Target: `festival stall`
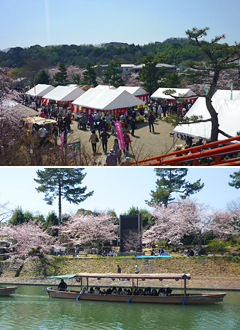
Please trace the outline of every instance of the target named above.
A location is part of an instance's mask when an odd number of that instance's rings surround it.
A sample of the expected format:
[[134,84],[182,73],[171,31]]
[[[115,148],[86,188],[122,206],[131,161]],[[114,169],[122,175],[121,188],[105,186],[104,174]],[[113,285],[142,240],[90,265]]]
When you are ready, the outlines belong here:
[[120,115],[126,112],[128,108],[140,105],[142,104],[142,101],[137,98],[129,93],[129,92],[116,89],[117,90],[107,89],[99,89],[95,88],[89,90],[82,95],[78,98],[72,103],[72,112],[76,114],[80,112],[86,111],[88,113],[94,112],[98,110],[103,111],[112,115]]
[[148,93],[142,88],[138,86],[137,87],[129,86],[122,86],[118,87],[118,90],[125,90],[136,97],[143,101],[143,103],[144,103],[148,102],[149,98],[149,93]]
[[[237,135],[240,130],[240,110],[239,112],[240,104],[240,100],[227,100],[212,99],[212,104],[214,108],[218,114],[219,125],[219,129],[233,137]],[[177,125],[174,129],[173,132],[178,134],[182,134],[193,137],[209,140],[211,136],[211,127],[212,125],[210,121],[206,122],[202,122],[190,124]],[[197,101],[193,105],[184,117],[201,116],[203,120],[210,119],[210,115],[207,109],[206,105],[206,101],[204,97],[199,97]],[[227,137],[219,133],[218,140],[221,140]]]
[[42,97],[51,91],[55,89],[56,88],[50,85],[44,84],[38,84],[32,88],[27,92],[24,94],[34,97]]
[[[182,96],[186,97],[184,99],[185,102],[194,102],[197,100],[197,96],[196,95],[191,89],[183,88],[164,88],[160,87],[151,95],[151,99],[153,99],[157,101],[159,100],[165,103],[179,102],[177,98],[174,98],[174,96],[178,97]],[[173,95],[173,97],[169,95],[164,94],[165,91],[170,89],[175,90],[175,93],[171,94]]]
[[85,93],[81,88],[73,86],[57,86],[56,88],[45,95],[42,99],[42,104],[46,105],[54,101],[59,104],[64,105],[70,106],[72,102],[78,98],[80,96]]

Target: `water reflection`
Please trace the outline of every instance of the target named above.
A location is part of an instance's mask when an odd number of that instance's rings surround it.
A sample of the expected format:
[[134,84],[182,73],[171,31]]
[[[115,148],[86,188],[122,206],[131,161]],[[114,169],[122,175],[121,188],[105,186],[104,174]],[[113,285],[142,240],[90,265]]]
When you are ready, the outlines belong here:
[[225,298],[224,303],[206,306],[159,305],[149,304],[140,304],[81,301],[58,299],[50,299],[47,293],[42,291],[42,287],[32,286],[20,286],[15,295],[1,298],[0,305],[1,329],[6,330],[34,329],[49,330],[70,330],[74,329],[105,330],[130,330],[141,329],[154,330],[158,329],[165,330],[216,330],[214,329],[240,330],[240,325],[239,313],[240,307],[240,292],[228,293]]

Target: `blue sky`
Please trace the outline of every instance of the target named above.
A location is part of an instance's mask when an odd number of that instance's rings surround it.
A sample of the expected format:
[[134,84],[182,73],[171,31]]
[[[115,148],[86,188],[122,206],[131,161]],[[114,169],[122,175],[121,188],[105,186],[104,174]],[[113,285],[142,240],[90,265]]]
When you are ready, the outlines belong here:
[[[74,212],[79,208],[102,211],[109,209],[114,209],[118,216],[129,209],[132,206],[149,209],[144,201],[150,199],[150,191],[155,190],[157,177],[153,168],[134,167],[130,168],[126,167],[119,168],[99,167],[89,167],[83,171],[87,174],[83,181],[83,186],[87,186],[89,192],[94,190],[94,195],[78,205],[70,204],[63,200],[63,212],[69,213]],[[30,211],[34,214],[43,214],[46,216],[49,212],[54,211],[58,214],[58,205],[56,200],[52,206],[48,206],[43,200],[45,194],[36,192],[37,183],[32,179],[37,178],[36,172],[38,168],[32,167],[24,167],[20,168],[16,167],[0,167],[0,204],[9,201],[9,209],[13,209],[19,206],[25,211]],[[228,202],[237,200],[240,196],[240,191],[229,186],[227,182],[231,181],[229,175],[238,170],[237,168],[217,168],[213,167],[207,168],[194,167],[189,169],[186,179],[191,182],[196,182],[200,177],[206,186],[198,193],[192,196],[199,202],[207,204],[217,209],[225,209]]]
[[225,41],[233,45],[235,41],[240,42],[240,22],[239,18],[240,0],[183,0],[151,0],[147,1],[141,0],[67,0],[0,0],[1,15],[0,26],[0,50],[12,47],[28,47],[38,44],[42,46],[65,44],[91,44],[95,45],[111,41],[132,43],[141,45],[157,41],[161,42],[170,37],[185,37],[185,30],[195,28],[210,27],[209,38],[223,34],[227,35]]

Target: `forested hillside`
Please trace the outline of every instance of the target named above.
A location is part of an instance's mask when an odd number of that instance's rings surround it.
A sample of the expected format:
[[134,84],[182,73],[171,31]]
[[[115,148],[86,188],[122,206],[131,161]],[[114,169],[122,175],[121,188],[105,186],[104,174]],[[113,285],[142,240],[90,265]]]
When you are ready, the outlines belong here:
[[177,65],[183,61],[189,59],[202,60],[204,55],[200,53],[197,47],[193,47],[187,44],[187,39],[171,38],[161,42],[150,43],[142,46],[138,45],[113,42],[97,46],[89,45],[62,45],[42,47],[38,45],[35,45],[28,48],[23,48],[19,47],[11,48],[7,51],[0,51],[0,67],[20,68],[27,65],[37,65],[42,68],[46,68],[54,66],[61,62],[68,66],[71,65],[76,65],[82,68],[84,68],[88,60],[94,64],[109,64],[111,59],[115,58],[122,63],[138,64],[142,63],[143,58],[151,53],[157,56],[157,61],[160,62]]

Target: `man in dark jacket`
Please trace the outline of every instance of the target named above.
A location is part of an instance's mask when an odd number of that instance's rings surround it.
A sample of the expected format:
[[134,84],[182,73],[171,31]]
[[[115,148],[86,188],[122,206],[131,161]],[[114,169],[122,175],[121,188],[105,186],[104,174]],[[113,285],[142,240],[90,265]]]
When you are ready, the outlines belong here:
[[102,146],[104,153],[107,153],[107,146],[108,138],[111,136],[106,132],[105,128],[103,128],[100,134],[100,137],[102,141]]
[[148,120],[149,122],[149,129],[151,133],[151,127],[153,132],[154,132],[154,128],[153,124],[155,119],[154,114],[151,112],[150,112]]

